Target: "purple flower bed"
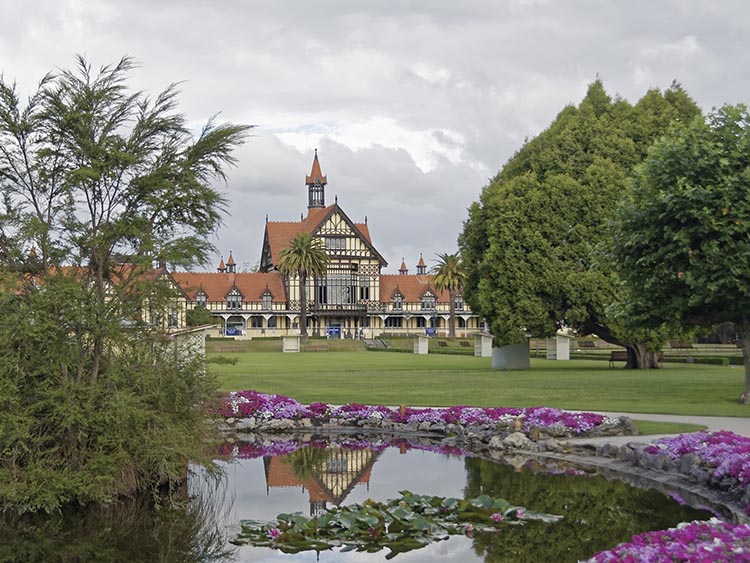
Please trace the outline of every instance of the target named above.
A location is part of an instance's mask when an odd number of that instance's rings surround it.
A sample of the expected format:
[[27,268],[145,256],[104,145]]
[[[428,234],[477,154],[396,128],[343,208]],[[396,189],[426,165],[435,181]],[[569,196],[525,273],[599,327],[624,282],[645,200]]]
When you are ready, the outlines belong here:
[[750,525],[726,523],[714,518],[706,522],[694,522],[682,524],[672,529],[644,533],[634,536],[629,543],[623,543],[610,550],[600,552],[585,563],[671,563],[675,562],[696,563],[733,563],[750,562]]
[[704,465],[715,468],[714,475],[718,478],[728,477],[736,479],[739,484],[744,487],[750,483],[750,438],[744,437],[728,431],[722,431],[711,433],[702,431],[659,440],[644,450],[648,453],[665,455],[672,459],[676,460],[687,454],[693,454],[699,457]]
[[255,417],[263,420],[308,418],[320,420],[336,419],[357,420],[377,419],[400,423],[424,422],[461,425],[500,424],[511,427],[520,416],[523,431],[527,432],[535,427],[548,428],[558,428],[573,434],[580,434],[591,430],[606,421],[604,416],[593,413],[575,413],[547,407],[512,408],[484,408],[465,406],[458,406],[446,408],[405,408],[403,415],[398,410],[379,405],[365,405],[353,403],[337,407],[319,402],[305,406],[288,397],[277,395],[269,395],[250,390],[230,393],[221,399],[216,411],[223,417]]

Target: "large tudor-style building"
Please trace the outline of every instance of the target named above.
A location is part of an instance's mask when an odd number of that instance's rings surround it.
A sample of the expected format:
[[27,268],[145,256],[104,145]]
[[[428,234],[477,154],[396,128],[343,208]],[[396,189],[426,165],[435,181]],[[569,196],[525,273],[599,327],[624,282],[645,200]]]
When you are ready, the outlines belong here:
[[[206,307],[217,320],[218,331],[221,335],[239,337],[277,336],[298,333],[300,306],[299,280],[296,276],[284,277],[277,271],[281,251],[296,234],[306,232],[322,240],[329,258],[326,276],[308,280],[308,327],[312,334],[333,337],[374,337],[384,332],[403,334],[447,334],[449,314],[448,292],[435,290],[421,255],[414,275],[409,274],[403,259],[398,275],[380,274],[387,262],[373,245],[367,223],[354,223],[337,203],[325,206],[326,177],[322,173],[316,150],[310,175],[305,179],[308,190],[308,213],[297,222],[266,222],[259,272],[236,272],[236,260],[230,251],[226,264],[222,258],[216,273],[173,272],[172,277],[186,296],[188,309]],[[458,295],[456,299],[456,334],[466,336],[482,329],[479,320]]]

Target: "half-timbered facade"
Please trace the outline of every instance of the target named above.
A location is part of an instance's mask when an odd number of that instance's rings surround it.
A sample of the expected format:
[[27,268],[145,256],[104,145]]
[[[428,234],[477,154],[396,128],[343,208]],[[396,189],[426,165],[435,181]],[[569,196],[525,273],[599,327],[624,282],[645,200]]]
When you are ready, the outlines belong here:
[[[316,150],[311,173],[307,176],[308,202],[307,215],[294,222],[266,221],[259,271],[254,273],[236,273],[236,263],[231,251],[226,264],[222,258],[216,273],[174,272],[173,277],[185,293],[189,307],[206,307],[219,322],[221,335],[240,337],[270,336],[292,334],[298,330],[300,310],[300,289],[298,276],[283,276],[277,271],[281,252],[298,233],[305,232],[322,241],[330,260],[325,275],[307,280],[308,328],[312,334],[333,337],[374,337],[384,332],[411,334],[419,333],[440,334],[447,332],[449,315],[448,292],[435,291],[421,255],[417,267],[417,275],[410,275],[403,259],[398,275],[381,274],[388,263],[373,245],[366,218],[364,223],[355,223],[336,202],[325,205],[326,177],[322,174]],[[482,328],[459,295],[456,299],[457,334],[466,336]]]

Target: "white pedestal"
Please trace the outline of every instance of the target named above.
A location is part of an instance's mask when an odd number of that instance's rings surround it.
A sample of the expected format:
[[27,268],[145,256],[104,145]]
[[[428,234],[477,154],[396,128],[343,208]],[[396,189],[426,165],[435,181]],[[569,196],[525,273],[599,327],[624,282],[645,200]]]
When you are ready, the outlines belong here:
[[429,343],[427,336],[414,336],[414,346],[413,350],[414,354],[426,355],[429,351],[428,343]]
[[282,347],[282,351],[285,353],[293,353],[300,352],[300,336],[283,336],[282,339],[283,344]]
[[522,344],[514,344],[492,349],[492,368],[496,370],[522,370],[530,368],[530,361],[529,346],[528,341]]

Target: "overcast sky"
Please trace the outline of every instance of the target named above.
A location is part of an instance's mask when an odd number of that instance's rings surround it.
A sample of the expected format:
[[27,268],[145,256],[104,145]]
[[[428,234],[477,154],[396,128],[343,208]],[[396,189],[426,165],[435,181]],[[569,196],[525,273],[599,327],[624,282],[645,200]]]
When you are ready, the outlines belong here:
[[78,52],[97,67],[130,54],[141,66],[132,76],[132,86],[155,93],[173,82],[181,82],[181,108],[196,128],[217,112],[222,120],[255,125],[254,135],[238,152],[239,164],[221,188],[231,202],[231,212],[215,243],[225,258],[231,249],[241,269],[259,263],[265,216],[272,220],[298,220],[308,204],[304,177],[309,173],[315,147],[328,180],[326,203],[338,202],[351,219],[360,223],[367,216],[374,244],[390,264],[386,271],[395,274],[403,256],[412,274],[421,251],[430,266],[438,252],[455,252],[466,211],[487,182],[527,138],[543,131],[567,103],[579,104],[589,83],[599,76],[608,92],[634,102],[650,87],[665,89],[676,79],[704,110],[727,103],[748,103],[750,96],[750,3],[745,0],[605,1],[541,0],[428,0],[400,1],[372,0],[261,1],[135,0],[0,0],[0,72],[29,92],[49,69],[71,67]]

